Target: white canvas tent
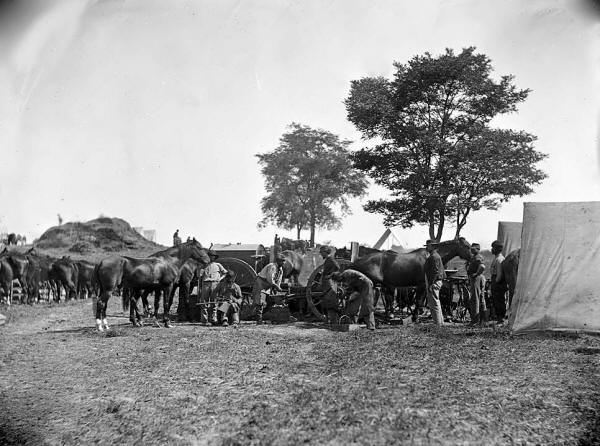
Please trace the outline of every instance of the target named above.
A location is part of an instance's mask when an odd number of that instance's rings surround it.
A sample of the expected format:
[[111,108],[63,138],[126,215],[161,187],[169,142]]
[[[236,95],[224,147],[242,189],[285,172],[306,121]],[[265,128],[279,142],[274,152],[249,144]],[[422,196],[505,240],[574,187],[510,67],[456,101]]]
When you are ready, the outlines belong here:
[[500,221],[498,224],[497,240],[503,244],[503,250],[502,254],[505,256],[511,252],[521,247],[521,235],[523,224],[520,222],[512,222]]
[[399,240],[390,228],[386,228],[386,229],[382,235],[373,246],[375,249],[384,250],[392,250],[398,252],[404,252],[404,248]]
[[579,202],[577,203],[525,203],[524,208],[520,259],[516,289],[511,310],[510,326],[514,333],[522,333],[545,330],[600,332],[600,287],[598,281],[600,274],[600,202]]

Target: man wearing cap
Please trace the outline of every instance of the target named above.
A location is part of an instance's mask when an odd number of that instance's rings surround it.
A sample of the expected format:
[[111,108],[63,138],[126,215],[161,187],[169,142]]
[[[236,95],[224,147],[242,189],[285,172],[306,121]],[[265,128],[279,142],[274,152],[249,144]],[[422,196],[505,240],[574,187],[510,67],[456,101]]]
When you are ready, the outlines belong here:
[[283,290],[280,287],[283,275],[283,266],[286,260],[284,256],[278,253],[275,257],[275,261],[266,265],[257,276],[253,286],[252,295],[253,293],[253,301],[254,313],[256,317],[257,324],[262,324],[263,320],[262,318],[265,307],[267,306],[266,291],[275,292]]
[[467,267],[467,272],[470,282],[470,313],[471,321],[470,325],[483,324],[487,323],[487,311],[484,292],[485,288],[485,278],[483,274],[485,267],[483,258],[480,253],[480,245],[477,243],[472,243],[471,248],[472,258]]
[[240,287],[235,283],[236,273],[232,270],[228,270],[223,280],[218,285],[215,291],[215,294],[219,305],[218,308],[218,314],[221,316],[222,326],[229,326],[229,319],[235,327],[239,324],[239,313],[243,297]]
[[323,295],[321,299],[321,307],[325,313],[330,323],[336,324],[338,321],[338,309],[337,284],[333,279],[332,275],[340,270],[339,264],[337,262],[334,257],[334,249],[330,246],[322,245],[319,250],[320,254],[324,260],[321,278],[321,288]]
[[498,324],[502,324],[506,313],[506,305],[505,296],[507,289],[507,284],[504,278],[501,265],[504,260],[504,256],[502,255],[503,245],[498,241],[494,241],[492,244],[492,253],[495,257],[490,266],[491,282],[490,281],[491,298],[494,311],[494,316]]
[[175,233],[173,235],[173,246],[177,246],[181,245],[181,239],[179,236],[179,229],[177,229]]
[[200,302],[202,306],[201,309],[201,323],[205,325],[209,323],[213,325],[217,323],[216,296],[215,291],[219,283],[227,271],[220,263],[216,262],[218,255],[214,250],[209,250],[207,252],[210,262],[207,266],[200,271],[199,276],[202,282],[201,287]]
[[440,244],[435,240],[427,240],[425,247],[429,255],[425,263],[424,267],[427,295],[427,304],[431,312],[434,323],[438,326],[443,326],[443,317],[439,295],[445,275],[444,266],[441,257],[437,251],[437,246]]
[[359,318],[363,318],[369,330],[375,330],[373,288],[373,284],[370,279],[360,272],[352,269],[347,269],[343,272],[337,272],[332,275],[333,279],[340,282],[347,298],[345,311],[352,323],[358,323]]

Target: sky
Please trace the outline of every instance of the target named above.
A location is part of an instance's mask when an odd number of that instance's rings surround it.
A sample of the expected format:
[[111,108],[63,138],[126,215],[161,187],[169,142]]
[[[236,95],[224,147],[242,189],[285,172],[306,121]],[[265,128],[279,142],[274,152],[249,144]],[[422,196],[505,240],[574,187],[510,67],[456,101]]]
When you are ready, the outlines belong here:
[[[536,148],[550,156],[538,165],[550,176],[530,196],[513,199],[498,210],[473,213],[462,233],[469,241],[488,246],[496,237],[498,221],[521,221],[524,201],[600,201],[600,177],[598,155],[600,24],[594,3],[575,0],[432,0],[428,1],[338,0],[251,0],[241,1],[87,0],[0,1],[0,140],[2,155],[0,230],[25,234],[30,241],[58,223],[57,213],[66,221],[86,221],[102,215],[123,218],[132,225],[157,230],[158,242],[168,245],[176,228],[184,238],[191,234],[203,243],[271,243],[275,233],[295,239],[295,233],[271,227],[258,230],[264,185],[255,154],[273,150],[292,121],[327,130],[352,141],[352,150],[370,145],[347,120],[344,102],[352,80],[370,76],[393,76],[393,61],[404,62],[426,51],[436,55],[448,48],[459,50],[470,45],[491,58],[495,76],[514,74],[516,86],[533,90],[517,113],[494,120],[496,126],[525,130],[538,136]],[[369,199],[388,196],[386,190],[373,185],[365,197],[350,201],[353,212],[336,231],[317,230],[316,240],[342,246],[352,241],[373,245],[385,229],[382,215],[366,213],[361,206]],[[427,227],[392,228],[403,247],[418,247],[428,238]],[[442,239],[453,238],[454,229],[447,226]]]

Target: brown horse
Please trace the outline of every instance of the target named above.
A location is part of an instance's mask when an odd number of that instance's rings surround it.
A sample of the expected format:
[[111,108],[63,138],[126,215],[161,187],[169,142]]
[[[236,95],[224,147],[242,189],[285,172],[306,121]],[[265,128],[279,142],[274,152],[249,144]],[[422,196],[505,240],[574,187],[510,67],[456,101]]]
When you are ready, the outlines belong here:
[[95,264],[84,260],[80,260],[76,262],[77,267],[78,271],[77,284],[77,293],[79,298],[82,299],[85,294],[86,299],[87,298],[91,297],[94,291],[92,282],[92,278],[95,266]]
[[7,305],[12,305],[12,284],[14,276],[13,275],[13,270],[10,264],[7,256],[2,256],[0,259],[0,286],[3,292],[5,301]]
[[146,290],[162,293],[164,310],[163,321],[166,327],[171,327],[169,319],[170,303],[170,296],[172,288],[179,275],[179,269],[190,257],[205,266],[210,262],[205,249],[196,241],[190,241],[154,254],[150,257],[141,259],[122,256],[108,258],[101,261],[94,270],[95,280],[99,287],[100,293],[96,307],[96,325],[99,332],[109,328],[106,316],[106,309],[108,300],[112,292],[116,290],[119,285],[133,293]]
[[3,252],[0,255],[3,258],[7,259],[8,263],[12,270],[13,279],[18,280],[21,287],[21,303],[27,302],[29,297],[27,277],[29,273],[29,261],[25,255],[15,252],[10,252],[5,248]]
[[[361,272],[371,279],[375,285],[379,284],[387,290],[387,296],[385,300],[386,314],[391,315],[393,311],[393,300],[388,297],[393,296],[394,288],[399,287],[418,287],[418,295],[422,296],[425,290],[425,279],[424,266],[428,255],[425,248],[420,248],[407,253],[398,253],[390,251],[371,253],[357,259],[350,267]],[[470,245],[463,237],[453,240],[440,242],[437,249],[444,264],[457,256],[467,260],[471,259]],[[417,303],[413,317],[417,315],[419,303],[422,299],[417,299]]]
[[62,258],[54,262],[52,265],[50,274],[54,278],[57,288],[57,298],[60,302],[61,286],[65,289],[65,301],[77,298],[78,282],[79,270],[77,265],[70,257],[64,256]]

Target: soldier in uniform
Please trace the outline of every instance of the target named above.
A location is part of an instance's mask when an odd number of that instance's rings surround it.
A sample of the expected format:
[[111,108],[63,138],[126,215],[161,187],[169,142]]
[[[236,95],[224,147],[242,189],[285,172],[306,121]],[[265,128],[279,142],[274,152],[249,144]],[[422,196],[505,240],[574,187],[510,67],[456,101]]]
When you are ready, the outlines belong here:
[[426,246],[429,256],[426,260],[424,268],[427,290],[427,304],[431,312],[434,323],[438,326],[443,326],[443,316],[440,301],[439,294],[442,286],[442,282],[445,277],[445,272],[441,257],[437,251],[437,246],[440,244],[435,240],[427,240]]
[[253,305],[254,313],[256,317],[256,321],[259,326],[264,321],[262,320],[264,310],[267,305],[267,301],[265,291],[276,292],[281,292],[281,283],[283,275],[283,266],[286,260],[284,256],[278,253],[275,257],[275,261],[266,265],[257,276],[253,286],[252,294],[253,296]]
[[243,296],[240,287],[235,283],[236,273],[232,270],[228,270],[223,280],[219,284],[216,289],[215,292],[219,305],[218,310],[218,314],[220,314],[223,327],[224,326],[229,326],[229,319],[235,327],[239,324],[239,314]]
[[364,318],[368,330],[375,330],[374,308],[373,283],[368,277],[358,271],[352,269],[348,269],[343,272],[337,272],[333,274],[333,279],[340,283],[347,297],[346,306],[346,314],[349,316],[352,323],[357,323],[360,318]]
[[471,321],[470,325],[483,324],[487,323],[487,311],[484,292],[485,288],[485,278],[483,274],[485,269],[484,260],[480,253],[480,245],[477,243],[472,243],[471,248],[472,258],[467,267],[467,273],[470,283],[470,311]]
[[321,281],[321,288],[323,295],[321,299],[321,306],[327,317],[329,323],[337,324],[339,315],[338,310],[337,283],[333,279],[332,275],[340,270],[339,264],[337,262],[334,257],[334,251],[332,247],[324,245],[320,247],[319,253],[324,260]]
[[490,285],[491,297],[495,318],[498,324],[502,324],[506,313],[506,306],[505,295],[508,288],[505,278],[504,278],[501,264],[504,260],[504,256],[502,255],[503,245],[498,241],[494,241],[492,244],[492,253],[495,257],[490,267],[491,281]]
[[179,229],[177,229],[175,233],[173,235],[173,246],[179,246],[181,243],[181,239],[179,236]]
[[216,262],[218,255],[214,250],[209,250],[207,252],[210,262],[206,267],[201,270],[199,276],[201,280],[201,287],[200,302],[202,306],[201,309],[201,323],[204,325],[208,325],[208,323],[215,325],[217,322],[216,300],[215,291],[219,283],[226,273],[228,272],[220,263]]

